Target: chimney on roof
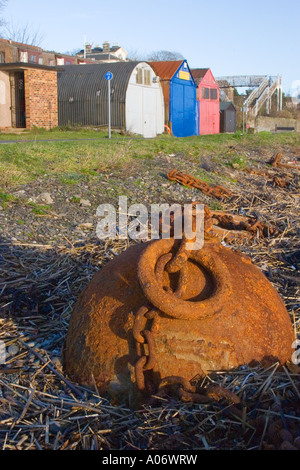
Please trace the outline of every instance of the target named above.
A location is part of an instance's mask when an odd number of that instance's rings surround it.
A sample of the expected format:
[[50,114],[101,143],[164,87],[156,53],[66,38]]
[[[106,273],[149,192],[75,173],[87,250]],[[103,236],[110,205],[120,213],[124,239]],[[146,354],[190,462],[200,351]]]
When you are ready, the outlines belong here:
[[87,43],[85,43],[84,46],[84,58],[86,58],[86,55],[91,53],[91,44]]
[[103,44],[103,52],[107,52],[106,53],[110,52],[110,43],[107,41],[106,40]]

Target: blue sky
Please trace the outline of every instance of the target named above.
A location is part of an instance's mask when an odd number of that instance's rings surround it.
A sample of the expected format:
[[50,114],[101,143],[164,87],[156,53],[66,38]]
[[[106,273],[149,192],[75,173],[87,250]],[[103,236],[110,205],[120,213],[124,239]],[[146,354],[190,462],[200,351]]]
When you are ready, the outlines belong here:
[[210,67],[215,76],[255,74],[264,75],[282,75],[284,92],[289,92],[293,81],[300,80],[300,0],[275,1],[277,0],[251,0],[251,2],[215,0],[211,1],[187,0],[159,1],[115,0],[111,1],[93,0],[86,2],[82,0],[53,0],[46,2],[34,0],[8,0],[8,4],[2,14],[7,21],[11,21],[16,25],[29,24],[43,34],[42,48],[59,52],[71,51],[83,47],[84,37],[94,45],[101,44],[107,40],[111,43],[117,43],[130,52],[135,51],[139,54],[146,54],[156,50],[165,50],[178,51],[185,57],[192,68]]

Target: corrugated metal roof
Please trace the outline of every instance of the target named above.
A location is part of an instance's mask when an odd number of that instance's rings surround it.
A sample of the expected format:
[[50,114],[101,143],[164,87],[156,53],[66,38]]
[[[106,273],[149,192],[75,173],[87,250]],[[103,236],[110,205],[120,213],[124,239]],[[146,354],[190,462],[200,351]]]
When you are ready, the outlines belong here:
[[84,65],[70,65],[62,71],[58,73],[58,88],[59,98],[70,97],[71,90],[80,90],[87,95],[92,93],[94,97],[97,91],[97,96],[107,99],[107,81],[105,78],[105,73],[110,72],[114,75],[111,84],[112,93],[117,99],[125,102],[125,98],[129,79],[134,69],[140,62],[115,62],[113,63],[83,64]]
[[198,69],[191,69],[191,72],[195,81],[198,86],[199,84],[202,80],[206,74],[208,72],[209,68],[200,68]]
[[114,75],[111,81],[111,100],[112,122],[112,127],[124,127],[125,123],[125,109],[126,93],[130,77],[134,69],[140,62],[116,62],[112,63],[106,63],[75,65],[69,65],[64,69],[58,73],[58,95],[59,117],[59,125],[65,125],[69,122],[76,124],[89,125],[103,125],[107,124],[107,101],[108,85],[105,76],[106,72],[110,72]]
[[171,80],[174,75],[184,61],[185,60],[180,60],[182,61],[164,61],[148,62],[149,64],[153,69],[157,76],[158,76],[163,80]]

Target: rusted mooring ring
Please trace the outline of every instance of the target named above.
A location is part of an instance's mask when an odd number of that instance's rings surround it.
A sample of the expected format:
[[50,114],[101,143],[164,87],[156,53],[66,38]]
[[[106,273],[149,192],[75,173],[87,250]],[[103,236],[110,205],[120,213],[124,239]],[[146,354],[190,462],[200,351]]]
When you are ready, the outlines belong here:
[[201,250],[189,251],[189,258],[208,271],[214,282],[214,290],[210,297],[200,301],[193,301],[185,300],[175,297],[173,293],[166,291],[156,277],[155,270],[156,265],[160,257],[170,252],[180,241],[172,239],[161,239],[161,240],[150,243],[143,253],[139,261],[137,271],[138,279],[144,294],[148,300],[153,305],[167,315],[177,319],[198,320],[212,316],[220,312],[225,303],[229,303],[233,293],[229,281],[230,277],[228,268],[218,255],[210,253],[208,243]]

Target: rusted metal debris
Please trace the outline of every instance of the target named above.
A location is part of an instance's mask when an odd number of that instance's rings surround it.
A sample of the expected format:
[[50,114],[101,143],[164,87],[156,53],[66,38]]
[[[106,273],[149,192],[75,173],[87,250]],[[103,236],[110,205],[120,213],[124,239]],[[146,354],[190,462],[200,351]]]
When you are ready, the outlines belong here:
[[271,181],[274,186],[277,186],[281,188],[285,188],[291,183],[292,175],[288,173],[283,176],[275,176],[268,171],[262,171],[249,168],[245,168],[247,169],[242,170],[248,173],[266,177],[267,178]]
[[276,186],[281,188],[285,188],[290,184],[293,177],[291,174],[287,173],[284,174],[284,176],[273,176],[275,175],[266,170],[257,170],[249,168],[245,168],[247,169],[242,170],[248,173],[266,177],[267,178],[272,182],[273,186]]
[[[285,174],[281,176],[274,175],[274,173],[267,170],[259,170],[252,168],[246,168],[242,171],[252,174],[256,175],[263,176],[269,179],[273,186],[284,188],[288,187],[290,185],[293,178],[293,174],[285,172]],[[299,169],[298,167],[293,165],[287,164],[283,164],[279,163],[281,158],[281,153],[277,153],[268,163],[271,164],[273,170],[283,168],[293,170]]]
[[290,181],[291,180],[287,177],[283,178],[284,177],[274,177],[273,180],[273,185],[281,188],[285,188],[289,185]]
[[261,176],[266,176],[266,177],[270,176],[270,173],[266,170],[259,170],[252,168],[245,168],[241,170],[243,171],[252,174],[258,175]]
[[207,387],[198,387],[192,384],[185,378],[178,376],[170,376],[163,379],[159,385],[158,390],[156,393],[156,397],[171,396],[176,396],[184,402],[201,403],[207,403],[221,400],[219,399],[225,398],[230,403],[235,404],[239,404],[240,400],[238,396],[230,391],[218,385],[212,384]]
[[268,163],[271,164],[272,167],[277,167],[280,160],[282,156],[283,155],[279,152],[277,153],[273,156],[272,157]]
[[[210,210],[207,205],[204,205],[204,229],[206,233],[216,236],[222,240],[229,242],[239,240],[243,240],[247,238],[264,238],[278,235],[279,231],[275,226],[270,223],[262,221],[258,214],[257,216],[244,216],[230,213],[225,211],[217,210]],[[171,226],[165,228],[172,238],[174,235],[173,231],[174,225],[174,214],[171,213],[170,218]],[[189,203],[195,208],[197,204],[202,204],[198,201],[193,201]],[[193,216],[192,228],[195,230],[195,220]],[[160,228],[162,234],[162,224],[160,218]],[[181,215],[179,216],[183,216],[183,210]]]
[[228,198],[232,196],[232,192],[223,187],[219,185],[215,186],[211,186],[207,183],[193,176],[179,171],[175,169],[168,173],[167,174],[167,178],[172,181],[176,181],[183,185],[201,190],[205,194],[209,196],[214,197],[218,199],[224,199]]
[[115,258],[95,275],[78,300],[71,316],[64,352],[64,364],[66,372],[73,380],[90,387],[97,386],[99,393],[109,392],[128,397],[132,404],[140,397],[156,394],[175,387],[177,395],[183,400],[200,402],[223,398],[233,403],[238,403],[239,398],[220,388],[200,390],[191,385],[191,379],[196,376],[201,377],[214,370],[229,370],[254,361],[268,365],[277,361],[282,364],[289,360],[294,335],[289,315],[278,293],[260,270],[244,255],[221,245],[220,240],[207,234],[202,250],[186,252],[185,240],[163,239],[132,246]]
[[253,237],[261,238],[275,236],[279,233],[278,229],[269,223],[263,221],[258,217],[252,217],[242,216],[225,212],[226,211],[211,211],[212,223],[212,232],[228,241],[230,240]]
[[282,154],[283,153],[279,152],[272,157],[268,163],[274,168],[284,168],[294,170],[300,170],[300,167],[296,165],[292,164],[285,164],[281,163]]

